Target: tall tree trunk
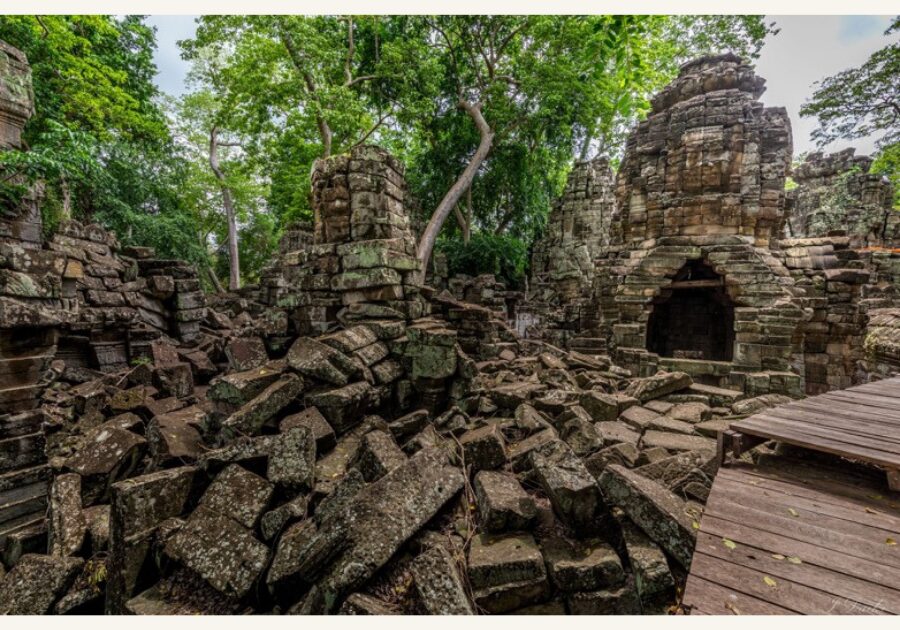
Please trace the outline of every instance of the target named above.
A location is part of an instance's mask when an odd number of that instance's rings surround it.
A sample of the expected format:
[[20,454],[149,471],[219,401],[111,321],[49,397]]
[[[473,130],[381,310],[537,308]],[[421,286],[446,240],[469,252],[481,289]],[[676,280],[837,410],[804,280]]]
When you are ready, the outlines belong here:
[[[292,36],[285,27],[281,28],[281,39],[295,68],[302,77],[308,91],[317,106],[321,106],[315,82],[312,76],[305,66],[303,58],[295,44]],[[327,121],[320,111],[316,111],[316,121],[323,147],[322,158],[331,157],[333,137],[333,133]],[[349,75],[349,62],[352,57],[352,49],[351,55],[348,59],[347,71]],[[351,47],[352,45],[352,21],[351,23]]]
[[233,291],[240,288],[240,270],[236,216],[230,190],[225,181],[225,177],[219,165],[218,150],[218,130],[215,126],[210,130],[209,162],[212,170],[219,183],[223,198],[228,228],[228,245],[230,270],[229,289]]
[[495,134],[483,116],[480,103],[473,104],[461,99],[458,104],[472,119],[480,133],[480,143],[469,163],[456,181],[450,188],[440,202],[434,212],[420,239],[417,250],[417,256],[420,262],[420,268],[423,278],[427,268],[437,237],[446,220],[458,203],[465,191],[470,187],[479,168],[486,158],[491,148]]
[[71,191],[67,180],[64,175],[60,179],[60,186],[62,197],[62,220],[68,220],[72,219],[72,204]]
[[220,281],[216,273],[212,267],[208,265],[206,265],[207,274],[214,288],[217,293],[224,293],[225,290]]
[[579,159],[581,161],[586,161],[589,154],[590,146],[593,139],[593,129],[587,132],[581,148]]

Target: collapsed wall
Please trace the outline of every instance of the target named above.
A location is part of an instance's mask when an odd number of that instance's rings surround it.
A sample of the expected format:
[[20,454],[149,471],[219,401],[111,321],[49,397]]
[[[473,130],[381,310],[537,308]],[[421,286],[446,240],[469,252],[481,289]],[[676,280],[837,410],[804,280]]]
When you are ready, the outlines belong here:
[[[156,259],[151,248],[120,248],[116,237],[99,226],[65,220],[48,242],[42,242],[41,203],[44,189],[41,182],[30,184],[21,174],[4,174],[8,183],[19,184],[24,190],[17,203],[0,209],[0,548],[14,535],[19,548],[42,536],[47,499],[44,415],[37,407],[50,378],[64,371],[91,376],[125,368],[134,360],[147,355],[151,341],[168,336],[184,341],[196,340],[206,313],[205,300],[194,268],[185,262]],[[0,41],[0,151],[22,151],[21,134],[34,109],[30,70],[23,53]]]
[[850,248],[877,247],[894,248],[900,243],[900,213],[892,209],[893,191],[890,182],[882,176],[869,173],[873,159],[868,156],[856,156],[853,148],[826,155],[820,152],[807,155],[803,163],[794,168],[791,175],[797,186],[787,194],[788,219],[785,232],[789,238],[812,238],[839,235],[848,236]]
[[579,336],[580,331],[590,329],[595,323],[595,310],[590,303],[592,281],[595,270],[595,259],[609,248],[615,203],[614,175],[606,158],[598,158],[594,160],[576,163],[569,175],[563,195],[551,209],[543,236],[534,245],[531,264],[531,281],[526,305],[519,310],[517,327],[521,334],[543,338],[557,345],[599,354],[606,350],[602,343]]

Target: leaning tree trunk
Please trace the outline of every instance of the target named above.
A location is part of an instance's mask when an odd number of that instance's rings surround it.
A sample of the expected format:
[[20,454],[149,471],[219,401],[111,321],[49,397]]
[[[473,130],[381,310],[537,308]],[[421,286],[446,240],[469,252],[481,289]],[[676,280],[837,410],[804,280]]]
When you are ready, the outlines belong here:
[[211,168],[218,181],[222,192],[228,228],[228,245],[230,270],[229,279],[229,290],[233,291],[240,288],[240,274],[238,240],[236,216],[230,190],[225,181],[225,177],[219,165],[218,152],[218,129],[214,126],[210,133],[209,160]]
[[478,170],[490,151],[494,137],[494,133],[483,116],[480,103],[473,104],[461,99],[458,106],[466,111],[475,123],[480,135],[480,142],[478,148],[461,175],[447,192],[435,210],[420,239],[417,250],[417,256],[420,262],[420,273],[424,276],[438,235],[448,216],[454,209],[464,193],[471,185]]

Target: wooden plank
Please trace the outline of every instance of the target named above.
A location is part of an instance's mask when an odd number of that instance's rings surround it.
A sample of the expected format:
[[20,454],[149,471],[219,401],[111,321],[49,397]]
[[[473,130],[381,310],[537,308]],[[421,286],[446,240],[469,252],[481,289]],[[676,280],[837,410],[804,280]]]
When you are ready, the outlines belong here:
[[749,424],[755,426],[769,427],[772,432],[780,431],[800,437],[820,438],[836,443],[843,443],[857,448],[870,449],[875,456],[900,458],[900,446],[877,438],[873,438],[857,434],[853,432],[810,423],[804,423],[765,414],[758,414]]
[[882,393],[885,395],[900,398],[900,378],[894,378],[877,381],[849,388],[850,391],[856,391]]
[[[778,582],[785,580],[806,585],[829,594],[845,598],[868,607],[879,608],[885,612],[895,614],[900,613],[900,591],[893,588],[832,571],[806,562],[800,556],[787,556],[782,553],[779,560],[767,546],[760,548],[736,543],[733,549],[726,546],[721,538],[701,531],[698,536],[696,550],[716,558],[731,562],[771,577]],[[787,557],[799,559],[799,562],[790,562]]]
[[[799,414],[806,414],[814,416],[834,416],[844,418],[851,422],[863,421],[875,425],[882,425],[890,429],[896,430],[900,422],[894,412],[889,412],[885,415],[872,408],[855,403],[847,403],[848,407],[838,401],[816,401],[801,405],[790,404],[771,408],[782,413]],[[771,410],[767,409],[758,413],[765,413]]]
[[838,400],[815,397],[796,403],[788,403],[782,407],[789,409],[796,409],[808,411],[815,413],[838,414],[851,418],[863,420],[881,421],[895,427],[898,425],[897,412],[891,410],[881,409],[866,406],[857,402],[846,402]]
[[755,528],[772,533],[786,532],[790,537],[802,540],[816,541],[817,545],[833,551],[884,564],[900,569],[900,553],[896,553],[886,545],[884,540],[873,542],[845,532],[819,526],[800,519],[794,518],[787,513],[783,516],[773,513],[769,510],[762,510],[728,502],[708,501],[704,511],[704,518],[708,515],[717,517],[734,522],[752,524]]
[[858,486],[845,486],[842,482],[829,480],[825,481],[814,479],[799,481],[788,472],[777,470],[737,470],[732,467],[720,469],[718,475],[739,475],[745,483],[759,489],[770,489],[794,496],[806,498],[819,502],[852,508],[864,511],[867,507],[898,514],[899,504],[892,501],[879,490]]
[[[822,415],[804,413],[800,412],[780,411],[772,409],[757,415],[761,418],[775,418],[791,424],[800,429],[804,429],[809,426],[825,429],[849,436],[851,438],[857,436],[862,439],[874,441],[878,445],[884,444],[884,449],[891,451],[896,450],[900,451],[900,425],[893,427],[882,425],[872,428],[874,425],[858,420],[850,420],[838,417],[829,417]],[[847,440],[855,443],[855,440]]]
[[791,471],[768,468],[759,471],[751,470],[742,471],[749,477],[753,477],[758,480],[757,487],[768,487],[776,483],[782,483],[791,486],[790,492],[799,496],[806,496],[819,501],[851,506],[864,510],[868,507],[880,510],[891,510],[896,514],[900,508],[900,496],[889,492],[883,475],[877,473],[877,484],[872,483],[862,475],[856,476],[848,476],[849,480],[858,479],[858,485],[849,485],[845,478],[831,479],[823,479],[819,470],[810,465],[801,469],[810,471],[807,479],[799,478]]
[[767,409],[764,415],[776,417],[795,422],[799,424],[808,423],[848,433],[855,434],[896,444],[900,447],[900,422],[895,426],[881,424],[855,419],[849,420],[834,414],[828,415],[777,409],[779,408]]
[[747,497],[745,500],[773,505],[796,510],[802,516],[803,512],[822,515],[824,517],[840,519],[856,525],[884,531],[888,537],[900,531],[900,517],[880,509],[851,506],[822,502],[810,498],[787,494],[775,489],[761,489],[740,479],[730,479],[721,474],[716,477],[716,483],[721,481],[723,488],[731,496]]
[[880,584],[900,584],[900,569],[884,565],[878,562],[838,553],[818,545],[811,541],[799,540],[788,535],[759,530],[744,523],[739,523],[705,514],[701,522],[701,531],[714,536],[731,540],[739,544],[765,549],[770,552],[800,558],[805,562],[860,579]]
[[765,575],[742,566],[707,555],[701,552],[693,554],[691,573],[728,588],[802,614],[884,614],[881,610],[867,610],[845,599],[838,598],[813,588],[784,579],[776,580],[775,586],[768,585],[764,580]]
[[[804,505],[802,499],[795,497],[779,498],[772,496],[763,496],[760,492],[755,495],[751,490],[738,484],[723,487],[728,496],[724,512],[719,506],[724,505],[720,499],[715,506],[707,506],[705,513],[722,514],[727,511],[727,504],[735,503],[745,510],[754,510],[760,522],[778,518],[787,518],[796,525],[805,524],[844,536],[854,538],[847,543],[860,542],[870,542],[873,548],[882,553],[891,551],[884,542],[897,534],[896,519],[889,519],[884,515],[863,513],[858,516],[870,516],[877,524],[871,525],[829,514],[823,514],[827,509],[809,509],[809,504]],[[755,525],[758,521],[747,521],[751,525]],[[835,510],[832,506],[827,510]]]
[[868,406],[889,410],[900,411],[900,398],[894,398],[872,393],[857,392],[850,390],[838,390],[827,394],[827,400],[836,400],[844,402],[858,402]]
[[775,425],[767,419],[765,421],[745,422],[739,427],[742,432],[789,443],[799,446],[847,457],[859,459],[890,467],[900,466],[900,454],[877,450],[857,444],[853,444],[822,435],[805,428],[801,431],[788,426],[780,425]]
[[692,573],[688,578],[685,589],[685,593],[682,601],[684,605],[691,606],[691,615],[698,614],[725,615],[778,615],[797,614],[792,611],[763,600],[735,591],[723,587]]

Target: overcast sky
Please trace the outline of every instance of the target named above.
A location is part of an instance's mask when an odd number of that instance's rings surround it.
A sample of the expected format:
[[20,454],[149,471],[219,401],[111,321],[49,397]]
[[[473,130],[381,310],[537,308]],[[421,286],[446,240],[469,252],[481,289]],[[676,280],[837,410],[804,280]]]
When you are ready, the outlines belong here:
[[[767,80],[767,89],[761,98],[766,105],[786,107],[792,122],[795,154],[816,149],[809,135],[816,125],[815,120],[799,118],[799,107],[813,92],[815,82],[848,68],[860,65],[875,51],[893,41],[882,34],[890,24],[890,16],[770,16],[781,29],[779,34],[768,39],[757,62],[757,73]],[[194,36],[195,16],[150,16],[147,21],[157,28],[157,43],[156,61],[159,71],[156,84],[164,91],[174,95],[182,94],[185,89],[184,80],[189,65],[181,59],[176,41]],[[859,154],[872,153],[876,138],[866,138],[850,142],[835,142],[826,149],[832,151],[855,145]],[[900,35],[892,35],[895,41]]]

